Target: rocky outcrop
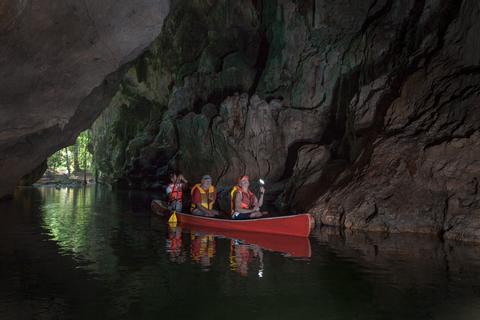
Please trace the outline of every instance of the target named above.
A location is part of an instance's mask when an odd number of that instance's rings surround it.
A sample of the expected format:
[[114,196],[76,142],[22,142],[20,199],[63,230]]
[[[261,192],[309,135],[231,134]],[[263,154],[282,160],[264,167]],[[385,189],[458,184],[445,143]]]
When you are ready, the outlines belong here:
[[26,175],[22,177],[18,183],[19,186],[31,186],[40,179],[41,179],[43,175],[44,175],[48,168],[48,164],[47,161],[45,161],[42,163],[36,168],[32,171]]
[[414,37],[415,43],[405,42],[403,48],[411,46],[411,53],[405,56],[406,60],[393,66],[391,71],[369,83],[361,86],[346,109],[348,122],[349,160],[344,170],[315,204],[314,211],[323,223],[361,229],[389,231],[441,233],[445,238],[479,240],[480,197],[477,188],[480,171],[478,122],[479,82],[478,64],[480,57],[474,53],[473,38],[480,26],[471,14],[480,10],[478,4],[470,1],[443,3],[417,8],[415,28],[405,34],[406,38]]
[[246,173],[256,178],[266,177],[277,203],[291,209],[312,211],[321,223],[355,229],[397,232],[405,231],[438,233],[448,238],[480,240],[480,199],[477,182],[480,178],[479,127],[480,57],[477,53],[476,34],[480,31],[479,4],[472,0],[456,1],[452,0],[362,1],[279,1],[247,1],[240,3],[214,1],[178,2],[166,22],[166,27],[154,44],[129,72],[109,109],[96,124],[97,161],[105,179],[110,182],[137,187],[157,187],[169,168],[181,169],[194,180],[207,171],[213,174],[221,186],[231,184],[238,175]]
[[5,0],[0,5],[0,103],[0,197],[10,192],[21,177],[38,167],[50,154],[62,147],[71,144],[80,131],[88,127],[108,104],[124,74],[122,67],[135,58],[149,45],[160,32],[164,18],[168,13],[170,1],[154,0],[132,0],[125,1],[109,0],[97,2],[91,1],[45,1]]
[[[94,125],[97,162],[105,180],[111,183],[136,187],[158,186],[168,169],[176,168],[184,171],[194,181],[206,172],[211,173],[220,184],[229,185],[240,175],[247,173],[255,178],[264,177],[282,188],[296,158],[285,161],[285,157],[299,142],[322,134],[326,127],[325,110],[306,110],[289,106],[281,96],[267,95],[259,87],[267,88],[264,71],[269,63],[268,55],[281,49],[270,48],[273,35],[271,21],[276,20],[277,7],[268,2],[196,2],[180,1],[166,21],[164,31],[156,42],[129,72],[122,84],[121,89],[109,108]],[[196,23],[184,23],[186,17]],[[119,138],[118,127],[122,133]]]

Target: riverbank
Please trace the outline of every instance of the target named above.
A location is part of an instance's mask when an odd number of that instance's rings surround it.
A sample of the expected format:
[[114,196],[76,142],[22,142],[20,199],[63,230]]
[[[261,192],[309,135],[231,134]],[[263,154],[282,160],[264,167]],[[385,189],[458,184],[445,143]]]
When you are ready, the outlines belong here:
[[38,181],[33,184],[33,186],[38,187],[46,186],[65,187],[77,187],[91,184],[95,183],[92,173],[87,171],[86,173],[82,171],[80,172],[73,173],[69,175],[65,172],[59,171],[47,170],[43,176]]

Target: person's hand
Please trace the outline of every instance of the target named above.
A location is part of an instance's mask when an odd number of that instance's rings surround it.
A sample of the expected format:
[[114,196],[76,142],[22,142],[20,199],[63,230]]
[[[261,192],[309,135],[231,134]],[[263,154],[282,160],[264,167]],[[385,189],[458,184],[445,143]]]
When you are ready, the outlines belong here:
[[265,189],[262,185],[260,188],[260,193],[263,194],[265,193]]
[[260,210],[259,206],[255,206],[253,210],[253,212],[259,212],[259,208]]

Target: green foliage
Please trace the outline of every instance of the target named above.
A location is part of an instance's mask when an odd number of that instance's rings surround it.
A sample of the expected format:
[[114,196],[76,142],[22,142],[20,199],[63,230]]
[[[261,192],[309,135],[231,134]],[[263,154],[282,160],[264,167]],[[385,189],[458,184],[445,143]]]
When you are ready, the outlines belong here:
[[[91,134],[90,130],[86,130],[79,135],[76,140],[75,145],[69,146],[58,151],[48,158],[48,168],[55,171],[59,171],[74,172],[75,161],[78,161],[78,166],[80,170],[92,171],[92,155],[90,151],[91,147],[90,145],[91,141]],[[75,155],[76,151],[79,154]]]
[[64,162],[63,149],[58,151],[48,158],[48,168],[49,168],[56,171],[57,170],[61,167],[64,166]]

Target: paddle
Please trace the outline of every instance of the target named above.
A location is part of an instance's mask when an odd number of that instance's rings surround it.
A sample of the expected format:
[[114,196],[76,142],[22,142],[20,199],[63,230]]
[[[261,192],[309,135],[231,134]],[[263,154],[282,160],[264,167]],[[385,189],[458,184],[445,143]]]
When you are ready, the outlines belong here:
[[177,221],[176,210],[174,210],[171,215],[168,221],[168,223],[172,225],[176,225],[178,220]]
[[178,200],[178,190],[174,189],[177,187],[177,178],[176,178],[173,185],[172,192],[176,191],[175,196],[174,209],[168,221],[168,223],[172,225],[176,225],[177,223],[176,209]]

